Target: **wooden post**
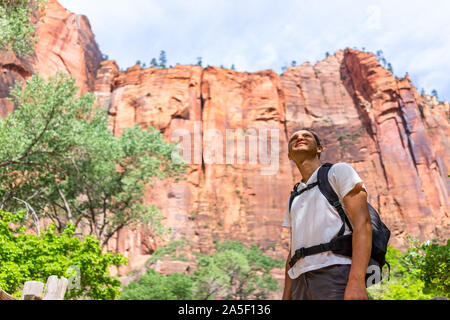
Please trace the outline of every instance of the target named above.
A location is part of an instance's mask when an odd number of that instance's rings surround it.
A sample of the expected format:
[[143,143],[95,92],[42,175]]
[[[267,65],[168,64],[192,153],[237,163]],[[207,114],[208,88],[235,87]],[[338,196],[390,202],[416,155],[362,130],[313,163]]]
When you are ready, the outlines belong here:
[[60,280],[56,275],[53,275],[48,278],[47,283],[45,287],[44,297],[43,300],[63,300],[68,284],[68,280],[62,276]]
[[13,296],[12,296],[6,292],[1,289],[0,290],[0,300],[19,300]]
[[42,300],[42,292],[44,287],[44,283],[37,281],[26,281],[24,285],[22,293],[21,300]]
[[[42,293],[44,286],[43,282],[35,281],[29,281],[25,282],[22,292],[21,300],[63,300],[66,291],[68,286],[68,280],[62,276],[60,280],[56,275],[53,275],[48,278],[44,293],[44,297],[42,297]],[[1,289],[0,290],[0,300],[19,300],[12,296]]]

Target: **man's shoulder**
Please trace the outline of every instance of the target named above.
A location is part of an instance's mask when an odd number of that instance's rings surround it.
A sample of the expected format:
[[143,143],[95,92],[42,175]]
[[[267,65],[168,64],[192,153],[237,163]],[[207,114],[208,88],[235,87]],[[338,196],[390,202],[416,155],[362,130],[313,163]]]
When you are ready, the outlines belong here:
[[345,173],[349,171],[354,171],[354,168],[349,164],[345,162],[340,162],[333,164],[331,168],[330,167],[330,172],[337,173]]
[[345,162],[338,162],[340,163],[335,163],[330,169],[328,173],[328,176],[330,183],[334,183],[332,182],[338,183],[350,180],[359,179],[359,176],[356,170],[349,164]]

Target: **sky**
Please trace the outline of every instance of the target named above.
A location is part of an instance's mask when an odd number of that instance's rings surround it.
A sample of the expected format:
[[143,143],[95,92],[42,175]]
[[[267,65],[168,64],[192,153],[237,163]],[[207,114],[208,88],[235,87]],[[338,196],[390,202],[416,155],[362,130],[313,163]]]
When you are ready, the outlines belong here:
[[199,56],[203,66],[211,65],[229,68],[233,65],[237,71],[252,72],[269,69],[282,74],[282,68],[290,65],[293,60],[299,65],[307,61],[313,64],[325,58],[326,52],[332,54],[336,51],[348,47],[373,52],[382,50],[384,58],[392,65],[396,77],[403,77],[408,73],[415,87],[429,94],[435,89],[440,100],[450,101],[450,1],[382,0],[349,1],[305,0],[158,0],[58,0],[70,12],[87,15],[102,53],[115,60],[122,70],[135,64],[138,59],[148,66],[152,58],[158,59],[161,50],[166,51],[167,65],[184,64],[197,64]]

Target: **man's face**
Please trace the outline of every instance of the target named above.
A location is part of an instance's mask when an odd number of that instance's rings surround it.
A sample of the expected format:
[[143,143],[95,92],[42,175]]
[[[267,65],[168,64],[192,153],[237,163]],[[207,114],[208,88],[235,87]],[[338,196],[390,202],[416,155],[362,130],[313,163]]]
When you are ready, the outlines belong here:
[[290,160],[292,155],[302,151],[309,153],[316,154],[321,147],[318,147],[315,139],[312,133],[306,130],[299,130],[292,135],[289,141],[288,147]]

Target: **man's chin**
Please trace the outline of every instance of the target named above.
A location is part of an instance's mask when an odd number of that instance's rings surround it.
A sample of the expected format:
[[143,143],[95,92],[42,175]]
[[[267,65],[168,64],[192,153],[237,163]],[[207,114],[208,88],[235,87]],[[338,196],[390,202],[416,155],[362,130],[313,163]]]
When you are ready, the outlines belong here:
[[293,152],[311,152],[310,148],[309,150],[307,146],[308,145],[299,145],[301,146],[297,146],[292,149]]
[[299,149],[301,150],[295,149],[294,148],[291,152],[292,157],[297,158],[297,157],[301,158],[308,157],[314,157],[315,155],[315,153],[310,150],[304,149]]

